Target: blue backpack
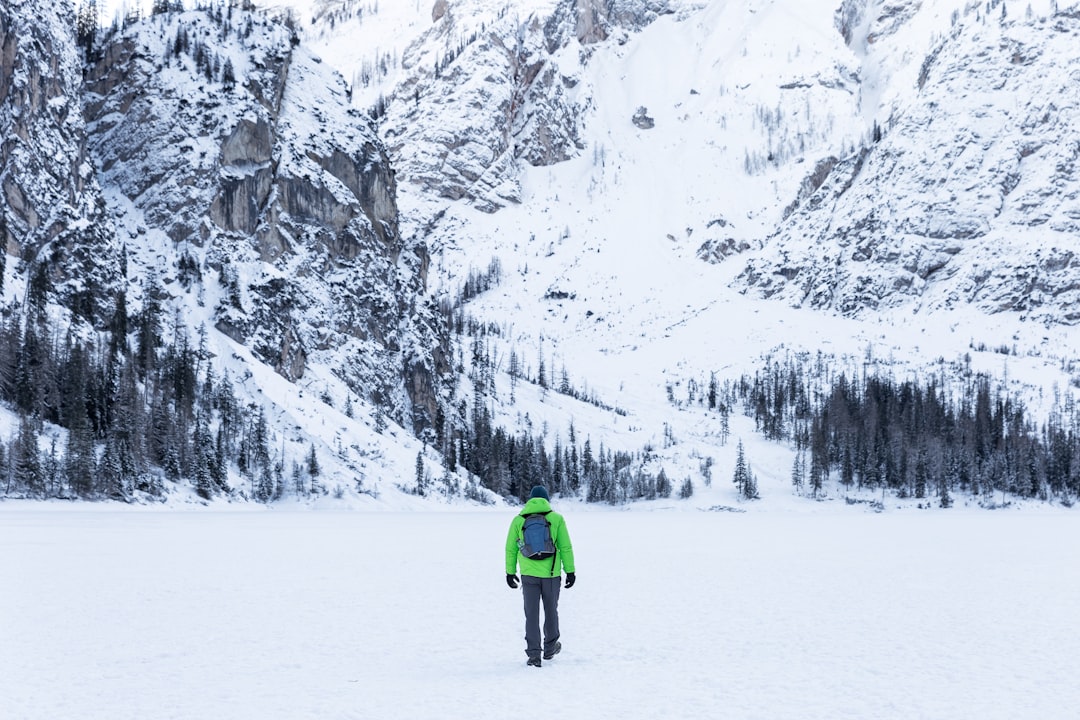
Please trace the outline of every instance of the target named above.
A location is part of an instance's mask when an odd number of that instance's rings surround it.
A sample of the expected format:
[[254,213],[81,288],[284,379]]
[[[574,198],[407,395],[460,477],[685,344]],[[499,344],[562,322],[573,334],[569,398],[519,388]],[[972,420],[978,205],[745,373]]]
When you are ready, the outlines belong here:
[[551,525],[546,517],[546,513],[539,513],[525,516],[522,536],[518,542],[520,552],[526,558],[538,560],[554,556],[556,551],[551,532]]

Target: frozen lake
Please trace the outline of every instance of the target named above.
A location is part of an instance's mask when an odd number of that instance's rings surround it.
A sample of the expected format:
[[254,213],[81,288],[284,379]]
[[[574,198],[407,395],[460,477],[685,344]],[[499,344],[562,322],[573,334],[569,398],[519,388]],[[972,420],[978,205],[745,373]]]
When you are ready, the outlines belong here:
[[1080,655],[1080,535],[1074,515],[1066,512],[909,512],[875,515],[844,508],[820,513],[597,512],[564,507],[577,556],[579,583],[562,594],[563,653],[539,670],[525,666],[521,596],[503,583],[503,542],[512,511],[407,513],[242,512],[0,508],[0,717],[14,719],[299,718],[504,718],[524,712],[530,698],[543,698],[541,712],[564,718],[1075,718],[1080,700],[1075,664]]

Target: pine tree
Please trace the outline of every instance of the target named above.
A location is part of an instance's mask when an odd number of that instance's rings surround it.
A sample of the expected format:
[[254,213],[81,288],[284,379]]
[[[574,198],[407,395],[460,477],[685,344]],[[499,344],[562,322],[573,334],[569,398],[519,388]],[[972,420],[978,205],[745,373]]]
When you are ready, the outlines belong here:
[[417,455],[415,469],[415,493],[420,496],[425,496],[426,492],[425,471],[422,450]]
[[194,467],[193,476],[196,492],[205,499],[210,499],[214,493],[214,484],[212,468],[216,458],[215,446],[209,428],[205,412],[199,412],[196,417],[193,440]]
[[809,479],[809,484],[812,491],[812,496],[816,499],[823,488],[823,475],[820,464],[812,455],[810,460]]
[[689,499],[693,495],[694,489],[692,481],[690,477],[686,477],[680,488],[679,495],[680,499]]
[[212,499],[214,492],[214,485],[209,464],[206,461],[206,457],[196,453],[196,460],[194,476],[194,484],[197,494],[204,499]]
[[284,497],[285,491],[285,458],[284,449],[282,449],[282,457],[277,460],[273,463],[273,496],[272,500],[280,500]]
[[65,384],[60,411],[62,425],[68,429],[68,441],[65,456],[65,469],[71,488],[77,496],[85,498],[96,493],[96,456],[94,446],[93,430],[87,408],[87,380],[88,362],[81,345],[76,342],[69,350],[65,370]]
[[749,480],[749,473],[746,462],[744,446],[740,438],[737,447],[737,455],[732,479],[737,491],[739,497],[744,497],[745,493],[745,489]]
[[256,497],[260,502],[267,503],[273,499],[275,494],[275,483],[272,465],[268,458],[263,460],[259,463],[258,474],[258,480],[256,486]]
[[510,380],[510,392],[511,390],[510,400],[511,404],[516,403],[516,389],[517,381],[521,374],[520,360],[514,348],[511,348],[508,364],[508,373]]
[[[61,459],[58,454],[56,437],[54,435],[50,440],[50,450],[42,459],[42,469],[47,497],[60,497],[64,494],[63,483],[63,476]],[[4,445],[0,444],[0,468],[6,468],[2,450]]]
[[306,467],[306,471],[309,477],[310,483],[310,490],[311,494],[317,494],[321,488],[318,483],[317,479],[321,473],[321,469],[318,460],[314,443],[312,443],[307,458]]
[[210,477],[217,489],[225,493],[232,492],[228,482],[228,473],[227,444],[225,432],[222,426],[223,424],[219,420],[219,424],[215,439],[213,461],[210,465]]
[[562,494],[565,490],[566,484],[566,475],[564,465],[564,453],[559,438],[557,437],[552,453],[552,458],[551,481],[549,486],[553,495],[556,493]]
[[670,497],[672,490],[672,484],[668,478],[663,468],[662,467],[656,478],[656,493],[658,497],[666,499]]
[[293,487],[297,497],[306,495],[308,489],[306,484],[304,481],[302,468],[300,464],[294,461],[292,465],[292,470],[291,474]]
[[803,487],[805,482],[804,475],[804,456],[801,450],[795,453],[792,471],[792,485],[796,494],[802,494]]
[[127,339],[129,320],[127,313],[126,293],[122,288],[117,295],[113,315],[109,323],[110,339],[109,351],[111,355],[115,357],[127,351]]
[[850,443],[845,443],[842,451],[842,455],[840,481],[846,488],[850,488],[854,482],[854,465],[851,447]]
[[18,434],[14,442],[11,454],[12,466],[12,479],[15,486],[27,492],[32,496],[37,496],[42,492],[44,485],[40,454],[38,446],[38,433],[32,421],[25,417],[20,417]]
[[744,499],[751,500],[760,498],[756,476],[753,473],[747,464],[747,478],[744,486],[743,495]]
[[0,399],[13,404],[16,402],[16,383],[17,367],[21,358],[20,344],[22,333],[20,317],[18,313],[11,313],[5,322],[0,321]]
[[928,468],[925,450],[919,449],[915,469],[915,498],[926,498],[928,481]]
[[587,438],[584,445],[583,452],[581,460],[582,464],[582,478],[585,483],[590,483],[595,473],[595,462],[592,453],[590,439]]
[[49,267],[49,261],[44,257],[35,262],[30,273],[30,277],[26,295],[27,299],[27,307],[30,312],[28,317],[38,324],[42,324],[46,317],[46,309],[49,297],[53,289]]
[[142,293],[142,307],[137,317],[136,332],[137,365],[141,372],[140,378],[144,380],[147,374],[157,367],[157,351],[161,343],[161,318],[162,308],[158,298],[161,291],[152,279],[144,283]]
[[34,324],[27,320],[23,329],[22,338],[16,354],[15,369],[13,386],[16,409],[23,415],[36,415],[40,413],[44,370],[44,344]]
[[236,77],[234,67],[230,58],[227,57],[223,63],[222,72],[222,83],[223,87],[226,91],[230,91],[236,86]]
[[98,481],[102,489],[103,495],[109,499],[127,501],[130,497],[130,490],[126,487],[122,473],[118,450],[114,439],[110,438],[106,443],[98,467]]
[[943,476],[938,487],[939,506],[942,508],[949,508],[953,505],[953,501],[949,489],[947,480]]
[[579,469],[579,459],[576,441],[576,434],[572,421],[569,428],[569,446],[568,455],[566,463],[566,486],[565,491],[573,496],[577,496],[581,485],[581,477]]
[[99,24],[99,13],[97,0],[83,0],[78,9],[76,17],[76,35],[77,45],[83,50],[85,61],[90,62],[93,56],[93,48]]

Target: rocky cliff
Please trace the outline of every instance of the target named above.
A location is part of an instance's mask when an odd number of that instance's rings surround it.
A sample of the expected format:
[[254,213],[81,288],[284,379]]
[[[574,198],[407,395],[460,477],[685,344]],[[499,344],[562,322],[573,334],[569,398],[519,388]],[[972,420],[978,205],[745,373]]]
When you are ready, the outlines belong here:
[[424,301],[426,254],[423,244],[400,237],[395,178],[383,146],[364,116],[352,108],[342,79],[299,45],[294,31],[259,14],[220,9],[208,12],[165,13],[132,27],[108,41],[87,74],[85,106],[91,149],[135,256],[152,270],[163,262],[166,276],[185,266],[181,281],[201,285],[200,302],[212,303],[215,327],[246,346],[286,378],[298,381],[312,362],[330,368],[360,396],[387,407],[404,423],[428,428],[436,415],[439,377],[446,370],[432,315]]
[[594,44],[645,25],[666,11],[667,3],[606,0],[560,0],[548,12],[533,12],[508,6],[494,14],[487,3],[465,1],[437,4],[432,24],[403,51],[402,63],[406,76],[388,100],[382,131],[403,182],[415,187],[417,195],[446,200],[464,199],[487,213],[521,201],[519,160],[538,167],[564,161],[586,149],[582,129],[594,92],[582,73]]
[[1080,68],[1075,49],[1080,30],[1080,13],[1065,10],[1044,19],[1009,15],[1011,7],[999,6],[982,16],[954,17],[954,26],[920,65],[914,100],[898,109],[879,131],[879,140],[832,166],[827,179],[781,223],[760,257],[750,260],[739,281],[752,292],[856,316],[906,304],[921,310],[972,303],[988,312],[1011,310],[1053,322],[1079,322],[1080,272],[1074,243],[1080,230],[1080,110],[1075,93],[1061,90],[1075,86]]
[[81,61],[74,39],[74,14],[69,4],[22,0],[13,0],[0,6],[0,223],[0,242],[8,254],[24,262],[23,266],[43,269],[64,302],[92,322],[99,323],[112,312],[112,295],[119,282],[119,253],[114,227],[106,211],[103,196],[87,154],[85,126],[81,110]]

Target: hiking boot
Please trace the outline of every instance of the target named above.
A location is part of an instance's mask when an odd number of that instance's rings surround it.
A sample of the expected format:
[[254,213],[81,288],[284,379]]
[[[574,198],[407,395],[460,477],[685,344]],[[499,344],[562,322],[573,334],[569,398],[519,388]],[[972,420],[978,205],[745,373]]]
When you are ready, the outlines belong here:
[[550,660],[561,651],[561,642],[556,641],[552,647],[546,650],[543,656],[543,660]]
[[530,657],[527,662],[527,665],[530,666],[541,667],[541,657]]

